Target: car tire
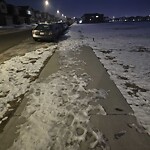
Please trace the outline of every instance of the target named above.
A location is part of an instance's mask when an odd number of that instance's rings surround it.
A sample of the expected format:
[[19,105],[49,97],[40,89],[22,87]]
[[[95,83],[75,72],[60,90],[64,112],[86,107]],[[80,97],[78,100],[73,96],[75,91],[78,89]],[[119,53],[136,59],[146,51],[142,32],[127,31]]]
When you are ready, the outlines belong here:
[[33,41],[38,41],[38,39],[36,38],[32,38],[35,40]]

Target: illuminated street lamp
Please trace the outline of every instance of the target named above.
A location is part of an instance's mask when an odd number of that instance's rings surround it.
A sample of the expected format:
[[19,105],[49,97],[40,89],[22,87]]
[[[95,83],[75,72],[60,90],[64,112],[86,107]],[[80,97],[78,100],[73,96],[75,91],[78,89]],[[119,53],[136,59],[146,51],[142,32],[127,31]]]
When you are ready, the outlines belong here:
[[48,6],[49,5],[49,1],[47,0],[45,0],[45,5]]
[[115,22],[115,16],[113,16],[112,22]]
[[62,14],[62,17],[64,17],[64,14]]
[[57,10],[57,14],[60,14],[60,12],[61,11]]

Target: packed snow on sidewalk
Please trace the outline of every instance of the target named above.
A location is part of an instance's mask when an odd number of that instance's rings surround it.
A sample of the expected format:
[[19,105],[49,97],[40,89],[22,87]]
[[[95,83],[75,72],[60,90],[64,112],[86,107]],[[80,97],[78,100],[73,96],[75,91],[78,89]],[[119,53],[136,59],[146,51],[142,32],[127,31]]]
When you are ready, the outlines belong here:
[[5,26],[0,26],[0,34],[5,34],[10,33],[17,32],[25,30],[28,30],[33,28],[36,27],[36,24],[26,25],[28,24],[22,24],[24,25],[19,25]]

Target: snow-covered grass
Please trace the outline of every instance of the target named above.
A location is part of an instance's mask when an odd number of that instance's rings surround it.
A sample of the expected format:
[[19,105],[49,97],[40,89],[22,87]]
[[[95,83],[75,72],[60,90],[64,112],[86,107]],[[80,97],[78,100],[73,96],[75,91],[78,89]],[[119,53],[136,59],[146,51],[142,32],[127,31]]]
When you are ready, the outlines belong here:
[[50,57],[53,53],[56,47],[57,46],[50,46],[52,47],[38,49],[38,50],[28,53],[27,53],[23,56],[22,57],[16,56],[0,65],[0,119],[1,119],[0,123],[4,120],[2,119],[4,115],[7,111],[12,111],[11,106],[11,101],[17,101],[21,100],[20,96],[23,95],[29,90],[30,84],[31,81],[35,80],[44,64],[44,63],[48,57]]
[[93,48],[94,51],[97,56],[104,65],[110,75],[111,79],[114,80],[117,86],[120,90],[134,111],[139,123],[143,125],[148,131],[150,134],[150,74],[150,62],[149,64],[150,58],[150,23],[117,23],[111,24],[94,24],[76,26],[81,33],[83,38],[83,43],[86,43]]

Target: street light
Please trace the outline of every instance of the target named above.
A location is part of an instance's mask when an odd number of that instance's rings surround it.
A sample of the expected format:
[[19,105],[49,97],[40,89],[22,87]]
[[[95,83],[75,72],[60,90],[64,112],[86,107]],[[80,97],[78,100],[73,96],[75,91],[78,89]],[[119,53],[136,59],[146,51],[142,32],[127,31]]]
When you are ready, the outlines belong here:
[[62,17],[64,17],[64,14],[62,14]]
[[45,0],[45,5],[48,6],[49,5],[49,1],[47,0]]
[[61,11],[57,10],[57,14],[61,13],[59,12]]

